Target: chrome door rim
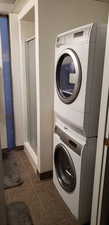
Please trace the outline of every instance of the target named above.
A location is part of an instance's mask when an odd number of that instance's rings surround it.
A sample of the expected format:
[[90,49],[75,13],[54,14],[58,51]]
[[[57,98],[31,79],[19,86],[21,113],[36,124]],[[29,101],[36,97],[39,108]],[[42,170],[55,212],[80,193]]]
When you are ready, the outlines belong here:
[[[75,190],[76,184],[76,172],[74,164],[72,159],[69,153],[63,144],[59,144],[55,147],[54,158],[54,162],[56,174],[58,181],[59,182],[61,186],[66,192],[71,193]],[[58,150],[59,152],[59,150],[63,152],[65,155],[66,153],[66,156],[68,159],[71,170],[71,174],[68,176],[72,176],[71,180],[71,184],[70,186],[67,181],[66,183],[64,179],[66,177],[62,175],[65,175],[63,174],[59,174],[61,173],[57,170],[60,169],[56,167],[58,167],[56,156]],[[65,163],[62,161],[61,161],[61,162]]]
[[[56,85],[57,93],[62,102],[66,104],[70,104],[74,102],[78,95],[81,87],[82,77],[82,71],[80,61],[75,51],[71,49],[66,49],[64,50],[59,54],[56,65]],[[63,91],[60,91],[59,85],[58,74],[59,74],[58,70],[61,65],[61,63],[63,60],[65,56],[66,55],[67,55],[71,57],[74,64],[76,73],[79,78],[78,85],[76,83],[75,90],[76,91],[74,91],[72,96],[68,98],[65,98],[65,97],[62,92]]]

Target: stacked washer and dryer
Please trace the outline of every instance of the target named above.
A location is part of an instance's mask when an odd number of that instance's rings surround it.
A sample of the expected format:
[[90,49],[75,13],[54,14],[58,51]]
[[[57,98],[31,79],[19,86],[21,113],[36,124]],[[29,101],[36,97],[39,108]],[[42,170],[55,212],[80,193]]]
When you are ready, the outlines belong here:
[[54,102],[55,120],[54,138],[53,161],[53,181],[59,193],[73,214],[81,224],[86,224],[90,221],[94,174],[94,170],[96,153],[96,148],[98,124],[101,92],[103,70],[105,46],[106,34],[106,25],[89,24],[64,33],[59,35],[56,40],[55,61],[55,98]]

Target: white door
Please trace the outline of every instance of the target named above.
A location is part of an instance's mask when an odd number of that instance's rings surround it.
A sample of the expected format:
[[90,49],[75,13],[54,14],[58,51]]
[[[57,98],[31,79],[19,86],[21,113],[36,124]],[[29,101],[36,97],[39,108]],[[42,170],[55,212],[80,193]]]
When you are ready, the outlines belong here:
[[[109,146],[108,148],[109,140],[109,21],[108,24],[107,38],[106,45],[105,59],[104,68],[103,81],[102,90],[101,103],[100,114],[99,123],[98,136],[97,151],[96,162],[95,171],[94,188],[93,197],[92,208],[92,212],[91,225],[108,225],[109,223],[109,190],[109,162]],[[108,206],[107,204],[108,201]]]

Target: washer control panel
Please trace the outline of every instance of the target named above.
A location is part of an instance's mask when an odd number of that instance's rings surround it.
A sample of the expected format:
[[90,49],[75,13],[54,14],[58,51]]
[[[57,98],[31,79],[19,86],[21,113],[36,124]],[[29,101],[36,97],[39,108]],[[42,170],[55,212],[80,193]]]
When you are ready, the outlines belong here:
[[59,126],[55,126],[55,132],[65,144],[77,154],[80,156],[81,156],[82,150],[82,148],[83,146],[74,140],[72,139],[74,138],[72,138],[58,127]]

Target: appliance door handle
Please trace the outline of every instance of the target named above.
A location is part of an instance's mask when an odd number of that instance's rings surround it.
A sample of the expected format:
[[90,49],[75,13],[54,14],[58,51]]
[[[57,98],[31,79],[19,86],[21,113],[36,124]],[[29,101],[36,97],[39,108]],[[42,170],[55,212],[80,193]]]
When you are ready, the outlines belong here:
[[65,170],[66,174],[67,174],[72,177],[72,175],[67,169]]

